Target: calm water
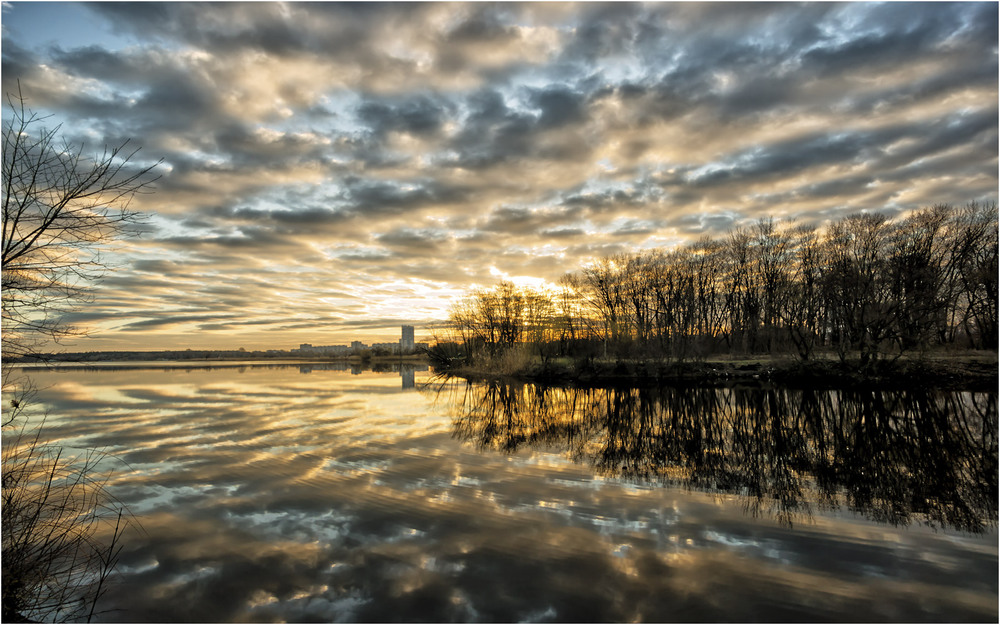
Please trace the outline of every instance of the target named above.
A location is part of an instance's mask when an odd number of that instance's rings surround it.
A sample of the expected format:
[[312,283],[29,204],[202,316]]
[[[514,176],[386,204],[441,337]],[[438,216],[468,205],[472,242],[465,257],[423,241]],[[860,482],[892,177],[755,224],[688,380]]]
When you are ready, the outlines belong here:
[[127,535],[119,575],[105,602],[105,621],[138,622],[576,621],[998,621],[996,394],[765,391],[750,389],[574,390],[432,381],[429,371],[355,372],[304,366],[241,367],[31,371],[47,414],[46,434],[70,446],[106,449],[117,471],[110,487],[142,525]]

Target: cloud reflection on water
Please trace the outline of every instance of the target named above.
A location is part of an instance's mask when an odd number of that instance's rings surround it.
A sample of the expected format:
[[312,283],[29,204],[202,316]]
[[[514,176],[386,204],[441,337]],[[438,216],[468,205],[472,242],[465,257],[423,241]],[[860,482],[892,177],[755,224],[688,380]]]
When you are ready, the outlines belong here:
[[[817,509],[809,523],[789,528],[771,519],[745,516],[743,496],[659,486],[622,476],[600,476],[560,445],[505,447],[500,454],[454,437],[456,422],[444,397],[402,389],[399,375],[318,371],[303,376],[295,367],[242,370],[37,372],[41,398],[49,409],[48,436],[106,449],[122,461],[112,487],[143,525],[127,539],[121,578],[106,602],[123,610],[104,617],[120,621],[477,621],[853,620],[995,620],[997,548],[993,537],[875,525],[851,514]],[[591,443],[600,428],[574,429],[574,439]],[[447,383],[446,392],[465,393],[465,383]]]
[[875,520],[898,525],[920,522],[978,533],[997,525],[997,411],[996,394],[852,389],[837,391],[770,388],[688,388],[592,389],[556,388],[496,381],[451,389],[455,435],[485,450],[508,452],[529,448],[560,452],[591,466],[596,474],[638,483],[667,484],[742,495],[750,513],[774,516],[789,524],[810,518],[814,509],[850,508]]

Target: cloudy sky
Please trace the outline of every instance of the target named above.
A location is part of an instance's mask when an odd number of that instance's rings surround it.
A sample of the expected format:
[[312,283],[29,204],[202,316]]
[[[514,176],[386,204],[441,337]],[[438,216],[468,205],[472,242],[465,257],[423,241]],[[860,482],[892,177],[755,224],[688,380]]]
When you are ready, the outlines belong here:
[[401,322],[418,324],[418,341],[458,294],[506,278],[540,286],[596,257],[627,250],[673,246],[769,215],[817,224],[862,209],[896,214],[929,205],[996,199],[998,183],[998,9],[996,3],[721,4],[169,3],[4,3],[2,11],[2,88],[10,93],[18,80],[30,106],[60,122],[67,137],[97,149],[130,138],[150,162],[163,158],[155,193],[133,203],[148,215],[144,235],[119,247],[118,266],[74,320],[91,328],[92,338],[73,341],[72,349],[259,348],[397,339]]

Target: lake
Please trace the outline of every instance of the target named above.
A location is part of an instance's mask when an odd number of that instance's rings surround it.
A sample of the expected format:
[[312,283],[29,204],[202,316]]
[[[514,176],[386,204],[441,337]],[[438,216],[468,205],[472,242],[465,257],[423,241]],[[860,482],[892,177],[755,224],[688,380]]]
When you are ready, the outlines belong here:
[[254,365],[205,367],[158,362],[148,368],[121,366],[28,370],[39,390],[33,407],[47,413],[44,435],[68,447],[105,449],[114,474],[108,488],[134,514],[113,586],[103,602],[105,622],[543,622],[852,621],[997,622],[998,616],[997,457],[997,394],[944,392],[810,391],[757,387],[576,390],[437,379],[427,370],[363,371],[330,365]]

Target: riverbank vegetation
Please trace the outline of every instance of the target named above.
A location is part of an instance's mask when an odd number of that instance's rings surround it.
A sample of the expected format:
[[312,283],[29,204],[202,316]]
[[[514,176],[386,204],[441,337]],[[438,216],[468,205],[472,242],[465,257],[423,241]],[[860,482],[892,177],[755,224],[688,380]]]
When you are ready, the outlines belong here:
[[105,591],[122,549],[121,536],[131,521],[125,510],[104,488],[110,474],[98,465],[106,456],[97,450],[71,451],[42,441],[42,427],[18,418],[19,403],[5,416],[3,438],[3,473],[2,506],[3,540],[2,621],[10,622],[90,622]]
[[705,238],[675,250],[651,250],[602,258],[563,277],[555,290],[541,291],[502,282],[491,289],[480,290],[453,305],[445,336],[429,354],[439,368],[468,375],[504,374],[531,378],[559,372],[569,378],[617,371],[623,375],[654,375],[691,368],[691,363],[723,362],[743,358],[763,358],[766,364],[815,372],[837,371],[863,378],[891,375],[900,360],[928,362],[927,356],[962,350],[991,354],[995,376],[997,340],[998,245],[996,204],[971,203],[960,208],[940,204],[894,220],[878,213],[860,213],[841,218],[821,229],[764,219],[717,239]]
[[2,317],[3,389],[2,446],[2,504],[0,508],[2,535],[2,620],[8,622],[90,622],[117,561],[119,540],[129,520],[126,510],[109,498],[104,486],[108,478],[100,451],[87,450],[77,453],[45,442],[42,414],[29,409],[32,383],[12,366],[12,360],[34,354],[51,343],[78,333],[64,322],[66,313],[88,300],[90,287],[109,269],[100,255],[101,248],[130,233],[141,217],[127,207],[135,194],[146,192],[153,181],[156,164],[136,167],[136,152],[126,142],[88,158],[80,146],[62,140],[60,127],[45,128],[45,118],[29,110],[21,93],[8,95],[2,131]]

